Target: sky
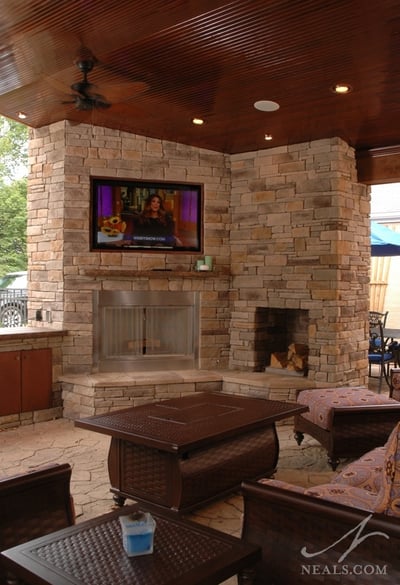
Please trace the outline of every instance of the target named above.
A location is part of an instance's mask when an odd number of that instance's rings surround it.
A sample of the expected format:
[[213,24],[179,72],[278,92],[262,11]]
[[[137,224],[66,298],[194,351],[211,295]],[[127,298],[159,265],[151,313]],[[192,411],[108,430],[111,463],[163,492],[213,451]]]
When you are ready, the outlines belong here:
[[391,184],[373,185],[371,188],[371,219],[378,221],[400,221],[400,183],[389,183]]

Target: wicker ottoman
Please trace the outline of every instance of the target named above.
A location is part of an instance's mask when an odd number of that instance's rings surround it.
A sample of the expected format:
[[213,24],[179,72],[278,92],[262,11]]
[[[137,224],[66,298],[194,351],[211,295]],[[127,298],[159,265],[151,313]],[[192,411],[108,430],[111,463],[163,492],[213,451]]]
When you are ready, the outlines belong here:
[[329,464],[335,470],[341,458],[356,458],[371,450],[384,444],[396,424],[400,419],[400,402],[381,394],[377,394],[365,387],[339,387],[332,388],[305,390],[300,390],[297,395],[297,402],[308,407],[308,412],[294,416],[294,429],[296,441],[300,445],[304,437],[304,433],[311,435],[327,450]]

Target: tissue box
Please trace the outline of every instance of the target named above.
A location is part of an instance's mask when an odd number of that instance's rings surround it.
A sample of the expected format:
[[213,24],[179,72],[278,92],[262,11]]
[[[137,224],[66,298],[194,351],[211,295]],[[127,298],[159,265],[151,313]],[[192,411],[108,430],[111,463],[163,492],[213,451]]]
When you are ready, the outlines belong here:
[[132,557],[142,555],[151,554],[153,550],[154,535],[156,523],[150,513],[138,511],[127,516],[120,516],[119,518],[122,529],[122,534],[123,546],[128,556]]

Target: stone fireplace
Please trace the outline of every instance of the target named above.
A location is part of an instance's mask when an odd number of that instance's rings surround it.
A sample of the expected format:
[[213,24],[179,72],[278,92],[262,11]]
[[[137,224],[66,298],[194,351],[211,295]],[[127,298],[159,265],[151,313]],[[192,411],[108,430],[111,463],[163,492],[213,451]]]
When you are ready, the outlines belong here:
[[[47,127],[33,130],[30,145],[31,170],[29,179],[28,246],[30,273],[30,317],[43,308],[52,314],[51,327],[68,331],[62,349],[62,374],[90,374],[100,369],[93,309],[93,294],[102,291],[120,291],[150,293],[188,292],[198,295],[198,353],[192,364],[200,369],[254,372],[265,367],[270,348],[262,345],[269,328],[283,344],[294,342],[280,329],[282,318],[289,329],[292,311],[307,323],[307,343],[309,347],[309,382],[328,384],[364,384],[367,380],[369,281],[369,187],[358,183],[354,150],[341,139],[333,137],[314,142],[230,155],[84,124],[74,125],[60,122]],[[204,254],[212,256],[214,268],[210,273],[195,272],[193,268],[201,254],[182,254],[90,251],[90,176],[124,177],[202,182],[204,186]],[[143,345],[130,331],[126,339],[131,351]]]

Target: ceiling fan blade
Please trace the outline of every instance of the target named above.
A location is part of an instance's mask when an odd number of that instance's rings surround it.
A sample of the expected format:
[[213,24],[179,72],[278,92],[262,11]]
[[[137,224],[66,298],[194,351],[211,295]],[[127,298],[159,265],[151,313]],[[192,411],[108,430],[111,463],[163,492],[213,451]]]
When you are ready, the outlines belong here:
[[80,82],[73,83],[70,87],[72,90],[83,95],[89,95],[89,90],[96,87],[95,85],[89,82],[85,81],[78,81]]
[[95,108],[106,109],[110,108],[112,104],[104,99],[97,99],[93,100],[94,106]]
[[[112,71],[110,66],[103,64],[96,59],[89,49],[81,49],[74,61],[74,68],[70,67],[56,74],[45,77],[45,81],[58,92],[62,93],[64,98],[60,103],[75,106],[74,110],[85,111],[104,110],[110,108],[112,104],[122,104],[133,100],[148,90],[149,86],[147,81],[127,79],[119,72]],[[81,78],[71,84],[71,78],[76,77],[76,68],[81,72]]]

